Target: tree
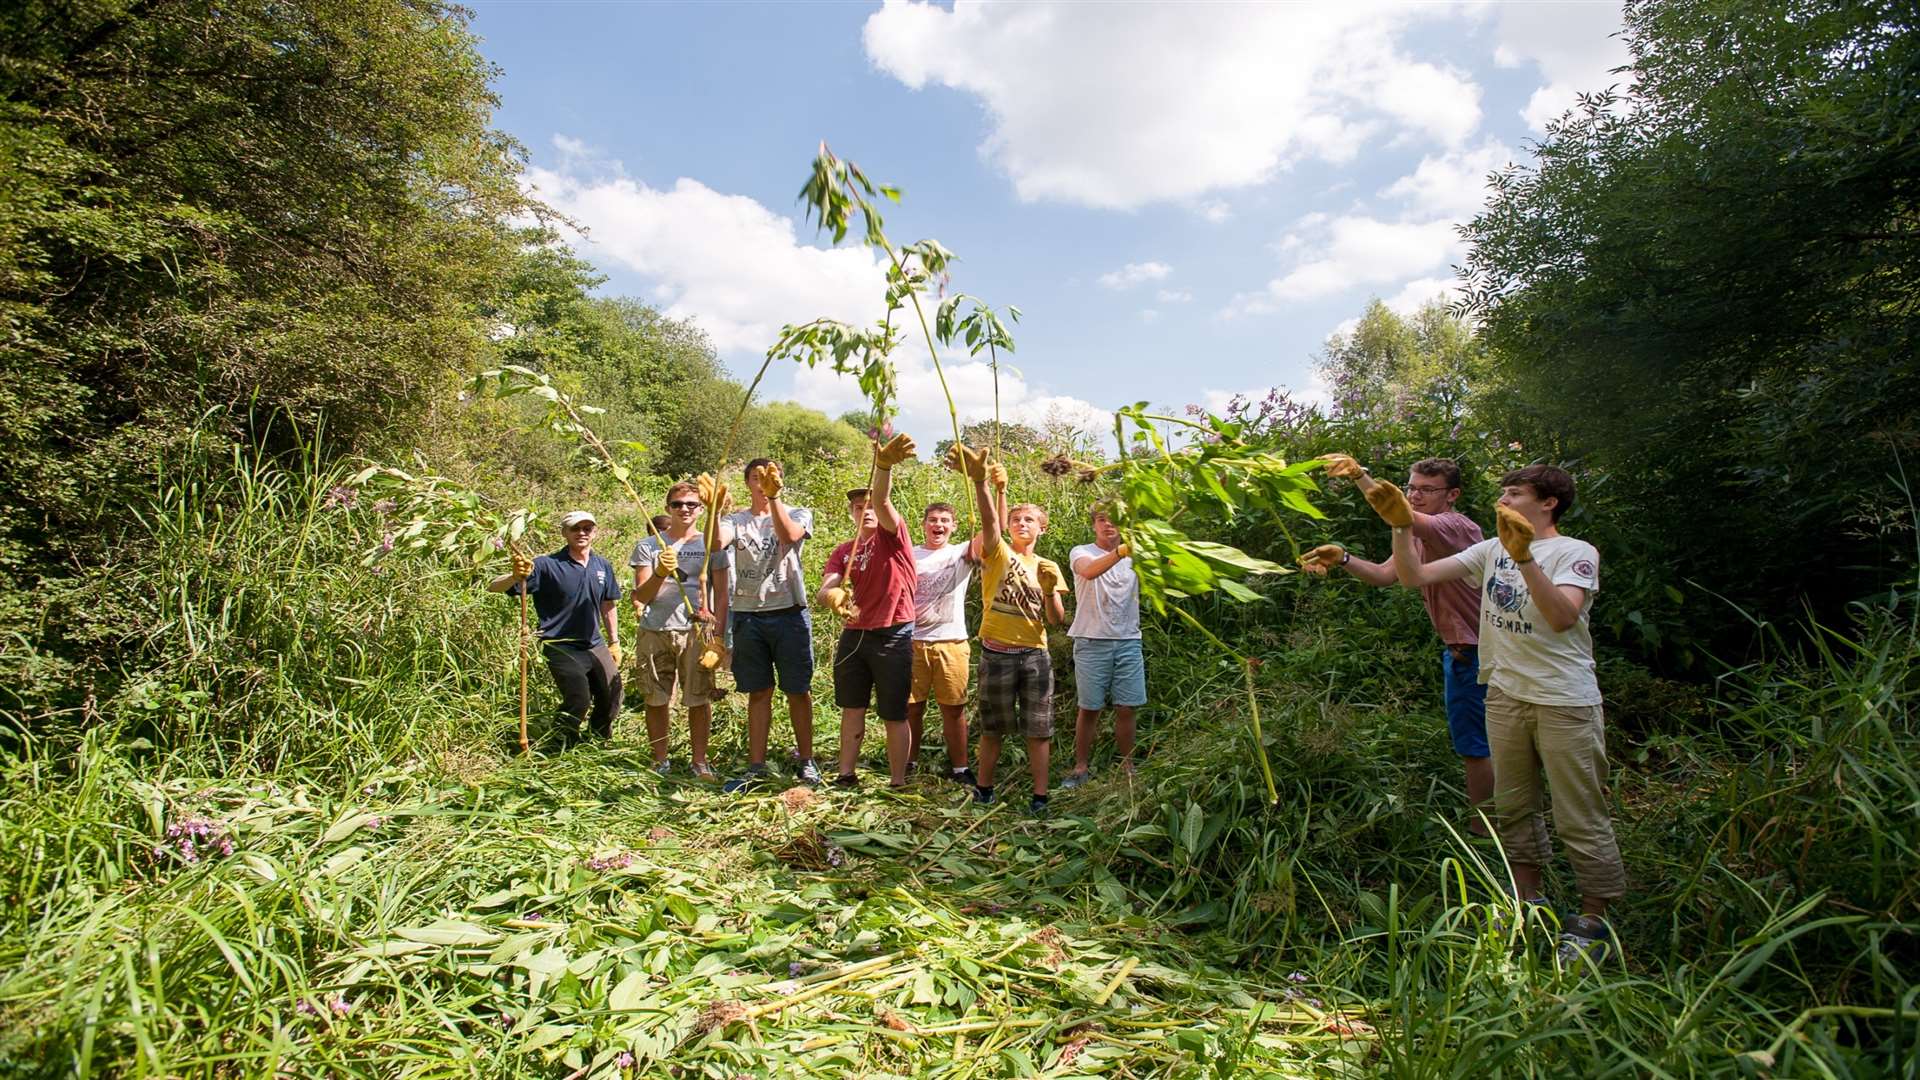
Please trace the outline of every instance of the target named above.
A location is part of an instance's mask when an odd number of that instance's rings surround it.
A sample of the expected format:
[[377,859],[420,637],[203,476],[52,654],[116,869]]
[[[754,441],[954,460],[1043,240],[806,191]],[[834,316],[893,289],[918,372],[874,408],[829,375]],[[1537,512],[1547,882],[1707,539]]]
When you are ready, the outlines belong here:
[[518,246],[503,222],[539,211],[518,186],[519,148],[490,127],[493,70],[479,54],[460,9],[429,0],[307,4],[25,0],[0,7],[0,313],[9,329],[0,352],[0,575],[55,580],[96,561],[88,552],[103,530],[133,526],[119,508],[151,482],[157,458],[208,425],[271,450],[307,442],[325,424],[328,446],[343,451],[393,438],[471,361],[484,337],[472,305],[498,288]]
[[1606,484],[1609,506],[1664,584],[1691,579],[1759,612],[1793,618],[1806,598],[1822,613],[1912,573],[1911,519],[1893,482],[1901,451],[1920,447],[1920,346],[1915,333],[1920,310],[1920,101],[1911,74],[1920,67],[1920,32],[1912,5],[1885,0],[1840,5],[1803,0],[1727,5],[1701,0],[1642,0],[1625,11],[1634,80],[1624,92],[1595,94],[1550,128],[1532,163],[1497,174],[1489,208],[1466,227],[1468,297],[1517,399],[1561,440],[1558,453]]

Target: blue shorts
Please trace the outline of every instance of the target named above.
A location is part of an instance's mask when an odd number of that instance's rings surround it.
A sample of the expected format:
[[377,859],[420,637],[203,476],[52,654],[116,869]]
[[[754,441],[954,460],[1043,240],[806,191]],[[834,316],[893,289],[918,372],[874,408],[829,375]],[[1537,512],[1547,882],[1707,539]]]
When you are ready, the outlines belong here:
[[735,612],[731,614],[733,645],[731,669],[738,690],[745,694],[773,689],[777,670],[779,690],[789,695],[809,694],[814,670],[814,659],[810,614],[805,608],[796,607],[773,613]]
[[1141,639],[1106,639],[1077,637],[1072,639],[1078,704],[1082,710],[1098,711],[1110,704],[1123,707],[1135,707],[1147,704],[1146,676]]
[[1459,646],[1462,656],[1457,660],[1454,655],[1454,647],[1443,647],[1442,654],[1445,693],[1444,698],[1452,744],[1457,755],[1467,758],[1485,758],[1490,756],[1486,720],[1486,687],[1478,682],[1477,646]]

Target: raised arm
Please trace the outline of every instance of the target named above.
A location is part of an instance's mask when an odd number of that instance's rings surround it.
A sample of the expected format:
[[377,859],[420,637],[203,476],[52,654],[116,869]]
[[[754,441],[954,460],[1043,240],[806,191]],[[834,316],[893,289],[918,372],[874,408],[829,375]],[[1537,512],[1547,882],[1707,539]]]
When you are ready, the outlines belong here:
[[897,533],[901,528],[902,520],[891,500],[892,471],[895,466],[913,456],[917,449],[912,439],[903,433],[895,436],[883,446],[877,446],[875,450],[875,479],[871,499],[875,508],[878,527],[889,533]]
[[961,473],[970,481],[981,522],[980,532],[977,538],[979,556],[984,557],[998,549],[1002,541],[1000,517],[996,510],[994,497],[989,493],[988,468],[984,450],[974,450],[956,442],[950,448],[944,463],[948,468]]
[[1576,624],[1587,599],[1587,590],[1576,585],[1554,584],[1531,554],[1530,546],[1534,538],[1534,529],[1525,517],[1504,504],[1496,506],[1496,527],[1499,540],[1519,569],[1528,587],[1533,602],[1550,628],[1556,632],[1565,632]]
[[777,539],[783,544],[798,544],[806,538],[806,530],[791,518],[787,505],[778,497],[784,486],[783,472],[776,462],[761,467],[760,482],[761,490],[769,500],[773,530]]
[[1091,580],[1099,577],[1115,567],[1122,560],[1130,556],[1130,545],[1122,543],[1113,550],[1096,556],[1084,556],[1072,562],[1072,569],[1075,575],[1083,579]]

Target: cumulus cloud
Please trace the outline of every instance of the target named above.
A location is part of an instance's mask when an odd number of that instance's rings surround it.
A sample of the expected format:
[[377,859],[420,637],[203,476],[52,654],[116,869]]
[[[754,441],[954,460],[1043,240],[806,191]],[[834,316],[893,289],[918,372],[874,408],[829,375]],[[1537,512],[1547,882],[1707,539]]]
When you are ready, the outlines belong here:
[[1171,266],[1155,261],[1128,263],[1119,270],[1102,274],[1098,280],[1101,285],[1109,289],[1121,290],[1133,287],[1147,282],[1165,279],[1171,272]]
[[721,352],[765,351],[782,325],[824,316],[862,323],[881,314],[884,276],[878,256],[862,248],[824,249],[801,242],[793,219],[774,213],[751,198],[719,192],[687,177],[662,190],[626,177],[616,164],[600,160],[580,141],[561,136],[554,139],[560,162],[556,168],[530,168],[525,177],[537,196],[588,229],[587,239],[574,241],[582,256],[600,264],[615,263],[650,279],[649,297],[672,317],[690,319],[706,331]]
[[1359,286],[1377,286],[1406,279],[1446,264],[1459,256],[1462,244],[1448,220],[1393,222],[1358,215],[1333,218],[1325,224],[1322,236],[1301,246],[1311,249],[1289,272],[1270,281],[1262,291],[1238,294],[1221,314],[1228,316],[1271,313],[1281,304],[1322,298]]
[[1192,301],[1192,294],[1190,290],[1182,289],[1161,289],[1156,292],[1156,300],[1162,303],[1186,303]]
[[1621,6],[1616,2],[1567,4],[1503,4],[1499,9],[1495,62],[1508,68],[1534,64],[1547,82],[1533,93],[1520,114],[1534,130],[1543,132],[1547,123],[1574,105],[1578,93],[1600,90],[1625,80],[1611,72],[1631,62],[1624,40],[1616,36],[1622,27]]
[[[1020,197],[1126,210],[1162,200],[1185,200],[1262,182],[1297,160],[1351,161],[1370,138],[1384,133],[1454,146],[1469,138],[1479,123],[1481,90],[1466,73],[1410,54],[1402,42],[1411,27],[1456,9],[1451,5],[1205,5],[1049,3],[1001,4],[955,0],[951,9],[918,0],[887,0],[863,27],[865,51],[878,68],[914,90],[937,84],[975,96],[984,106],[991,125],[981,151],[1010,176]],[[1225,220],[1225,204],[1215,200],[1197,203],[1209,220]]]
[[[950,437],[947,403],[931,361],[922,351],[900,350],[894,354],[899,386],[900,426],[915,436],[928,451],[938,439]],[[1083,399],[1036,390],[1017,372],[1004,364],[999,374],[1000,411],[1003,421],[1037,424],[1050,418],[1069,417],[1077,429],[1097,433],[1111,428],[1112,413]],[[942,352],[941,363],[961,424],[992,419],[994,412],[993,371],[988,361]],[[794,374],[793,398],[801,404],[834,415],[865,404],[854,378],[823,369],[801,369]]]
[[1205,200],[1195,206],[1195,212],[1204,220],[1212,224],[1218,224],[1223,223],[1231,218],[1233,213],[1231,205],[1223,200]]
[[1388,307],[1403,315],[1409,315],[1431,302],[1452,303],[1459,295],[1459,282],[1456,278],[1424,277],[1409,282],[1394,295],[1384,300]]
[[1478,146],[1425,157],[1411,174],[1402,177],[1381,191],[1382,196],[1403,201],[1409,214],[1465,221],[1481,210],[1487,195],[1486,177],[1515,159],[1514,153],[1496,139],[1487,139]]

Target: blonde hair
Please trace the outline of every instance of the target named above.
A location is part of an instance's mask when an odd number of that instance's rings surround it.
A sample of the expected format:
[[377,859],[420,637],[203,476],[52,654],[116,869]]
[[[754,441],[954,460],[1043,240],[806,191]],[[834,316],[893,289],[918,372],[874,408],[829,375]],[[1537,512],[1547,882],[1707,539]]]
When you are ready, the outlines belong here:
[[1009,523],[1013,515],[1022,511],[1031,511],[1037,514],[1043,529],[1047,527],[1049,518],[1046,510],[1040,505],[1031,502],[1015,504],[1008,508]]

